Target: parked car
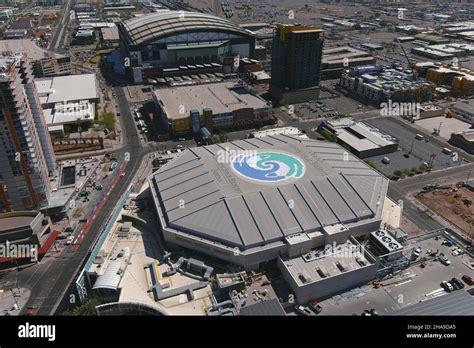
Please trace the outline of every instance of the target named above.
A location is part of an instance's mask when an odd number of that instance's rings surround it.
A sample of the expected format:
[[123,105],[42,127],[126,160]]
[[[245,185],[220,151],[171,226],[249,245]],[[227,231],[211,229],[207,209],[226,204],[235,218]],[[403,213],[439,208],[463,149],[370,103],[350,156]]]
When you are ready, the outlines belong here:
[[302,305],[296,305],[295,308],[296,312],[300,314],[301,315],[306,316],[310,316],[315,314],[309,309],[309,308]]
[[441,286],[446,292],[450,292],[454,291],[454,289],[452,285],[450,285],[452,284],[446,281],[444,281],[440,284]]
[[450,264],[450,260],[443,254],[440,254],[438,258],[441,263],[447,266],[451,265]]
[[459,289],[463,289],[465,286],[460,280],[454,277],[453,277],[450,282],[454,285],[455,283],[456,287],[457,285]]
[[450,240],[446,239],[442,242],[442,245],[446,245],[445,246],[449,247],[453,246],[453,244]]
[[66,244],[65,242],[66,245],[71,245],[73,242],[75,237],[73,235],[69,236],[66,240]]
[[322,307],[320,306],[316,300],[313,300],[309,302],[309,307],[314,313],[318,314],[322,311]]
[[463,275],[461,279],[468,285],[474,285],[474,278],[470,276],[466,275]]
[[415,250],[414,248],[413,254],[414,258],[418,258],[420,255],[422,251],[423,250],[419,247],[418,246]]

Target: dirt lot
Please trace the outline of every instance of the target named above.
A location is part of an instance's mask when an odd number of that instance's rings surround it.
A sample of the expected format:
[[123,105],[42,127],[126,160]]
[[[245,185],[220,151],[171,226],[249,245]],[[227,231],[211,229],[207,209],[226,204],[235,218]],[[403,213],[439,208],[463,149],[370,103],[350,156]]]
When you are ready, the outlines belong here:
[[450,221],[465,232],[466,234],[473,233],[474,219],[474,204],[472,203],[474,200],[474,192],[472,192],[466,188],[459,188],[456,192],[452,190],[438,190],[427,193],[422,193],[417,196],[417,199],[432,210],[441,216]]

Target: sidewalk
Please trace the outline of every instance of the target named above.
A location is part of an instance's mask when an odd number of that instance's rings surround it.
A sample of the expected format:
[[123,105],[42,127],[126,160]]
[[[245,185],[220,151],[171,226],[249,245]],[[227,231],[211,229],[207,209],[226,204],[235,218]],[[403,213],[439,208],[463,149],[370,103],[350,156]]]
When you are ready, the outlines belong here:
[[27,302],[30,296],[30,290],[25,288],[18,288],[8,288],[0,289],[0,315],[18,315]]

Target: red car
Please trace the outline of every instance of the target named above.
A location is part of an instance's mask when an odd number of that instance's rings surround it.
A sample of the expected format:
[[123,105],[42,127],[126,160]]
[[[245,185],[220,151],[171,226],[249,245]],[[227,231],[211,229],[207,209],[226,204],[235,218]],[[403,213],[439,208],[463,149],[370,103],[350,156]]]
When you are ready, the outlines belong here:
[[463,274],[462,279],[467,285],[473,285],[474,283],[474,278],[471,277],[466,275],[464,275]]

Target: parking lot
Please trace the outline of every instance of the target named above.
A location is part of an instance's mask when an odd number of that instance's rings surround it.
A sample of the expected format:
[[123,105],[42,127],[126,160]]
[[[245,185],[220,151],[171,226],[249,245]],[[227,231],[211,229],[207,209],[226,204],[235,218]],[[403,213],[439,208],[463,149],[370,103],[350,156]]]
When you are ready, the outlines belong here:
[[[459,165],[463,163],[462,157],[458,157],[458,161],[455,161],[455,157],[442,152],[442,147],[435,144],[424,139],[419,140],[415,138],[417,133],[413,130],[398,124],[388,118],[377,118],[368,120],[366,122],[397,138],[399,142],[399,150],[395,152],[384,155],[380,155],[367,158],[367,160],[374,162],[382,173],[388,176],[393,174],[397,170],[402,170],[420,166],[425,162],[429,164],[431,163],[434,170],[446,168]],[[386,164],[381,162],[384,157],[390,158],[390,163]],[[430,159],[433,154],[435,156],[433,160]],[[407,153],[410,156],[406,157]]]
[[[474,276],[474,271],[465,264],[472,260],[466,255],[452,256],[451,253],[454,246],[448,247],[441,244],[445,237],[441,237],[437,240],[431,238],[420,242],[416,242],[409,246],[418,247],[422,249],[419,259],[423,257],[428,257],[427,251],[438,251],[445,254],[452,264],[445,266],[435,258],[426,262],[424,268],[420,267],[420,262],[414,263],[398,275],[381,283],[386,284],[376,289],[371,285],[364,286],[326,300],[320,303],[323,308],[323,313],[327,315],[348,315],[355,314],[360,315],[364,310],[375,309],[381,316],[418,302],[446,294],[439,284],[443,281],[447,281],[454,277],[461,279],[462,275]],[[464,291],[473,287],[465,284]]]
[[[297,104],[293,104],[294,116],[294,120],[312,120],[320,118],[327,118],[336,117],[340,115],[347,115],[353,113],[360,113],[373,109],[369,106],[365,105],[345,96],[335,96],[337,97],[320,98],[320,99],[304,103]],[[322,91],[321,94],[326,94],[330,96],[329,92]],[[288,112],[289,109],[283,107],[282,111]]]

